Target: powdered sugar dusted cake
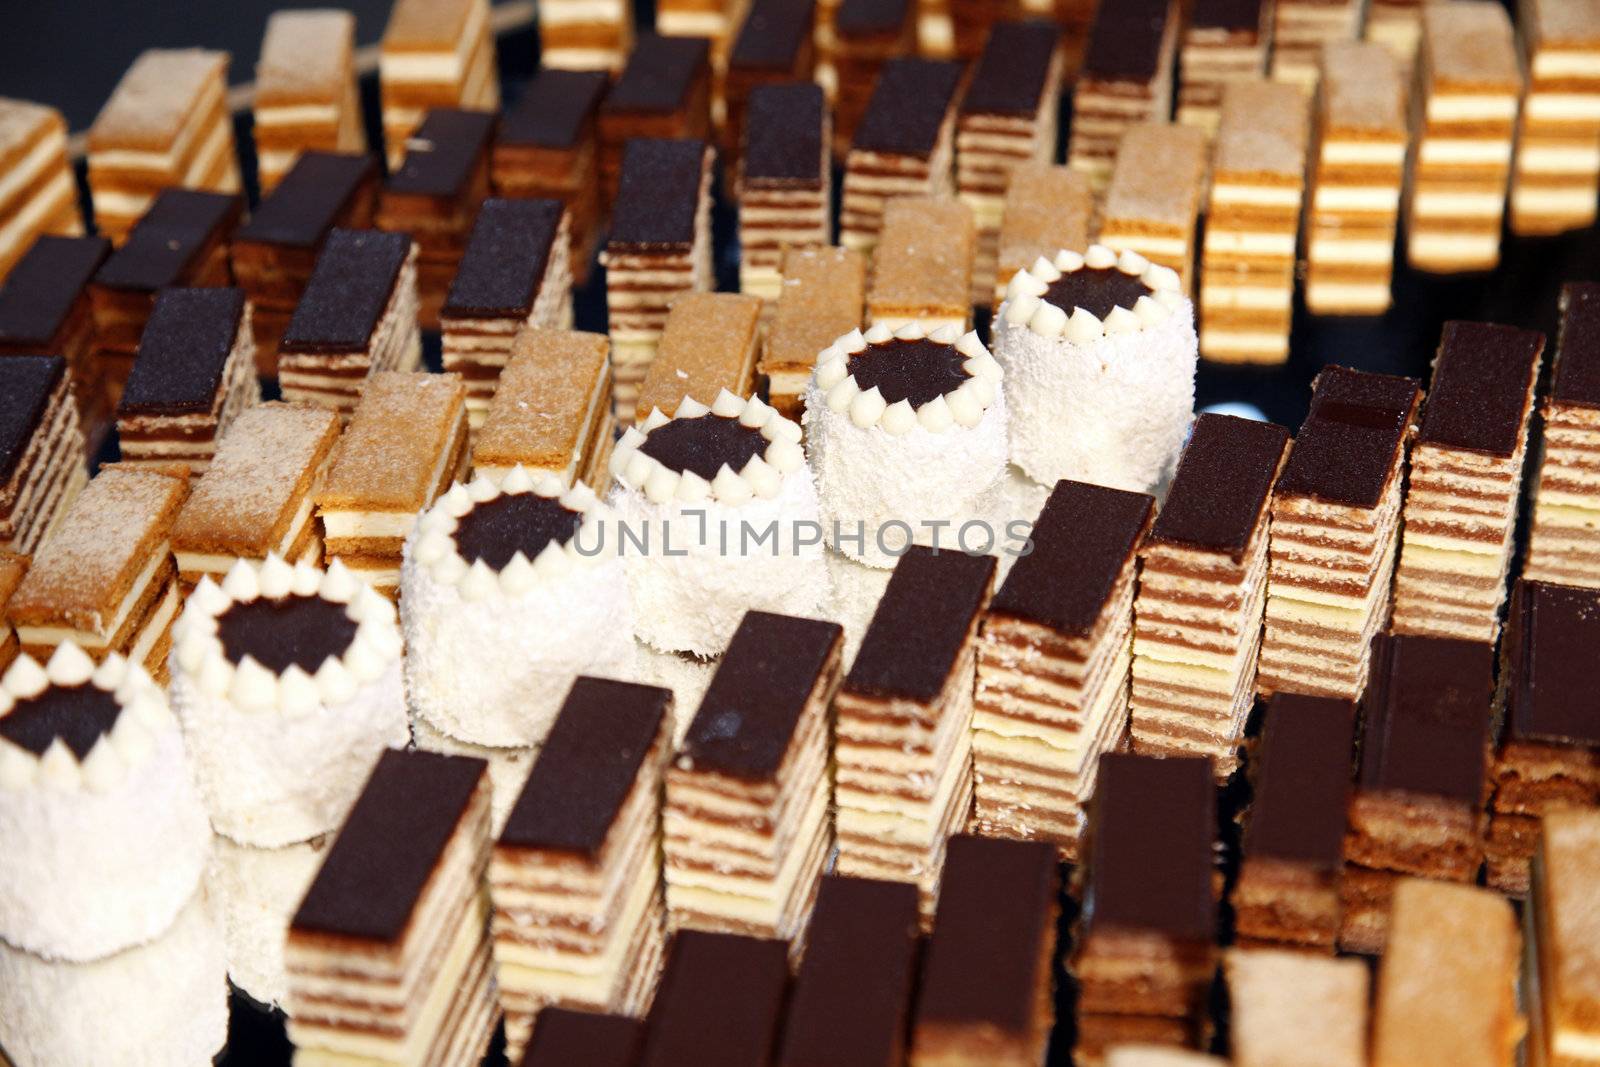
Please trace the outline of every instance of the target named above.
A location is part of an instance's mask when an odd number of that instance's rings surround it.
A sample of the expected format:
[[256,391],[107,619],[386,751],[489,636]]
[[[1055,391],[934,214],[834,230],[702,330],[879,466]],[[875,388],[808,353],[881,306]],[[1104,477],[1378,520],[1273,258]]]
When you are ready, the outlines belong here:
[[1183,293],[1177,272],[1151,263],[1140,255],[1093,244],[1083,255],[1066,249],[1014,275],[994,325],[994,355],[1005,371],[1005,393],[1010,406],[1010,458],[1033,480],[1048,485],[1064,478],[1136,491],[1151,491],[1171,472],[1192,420],[1197,349],[1193,304]]
[[401,640],[393,606],[336,560],[326,573],[305,563],[292,565],[273,553],[262,563],[237,560],[220,585],[204,577],[189,598],[175,631],[171,693],[215,830],[242,844],[273,848],[310,839],[337,829],[383,748],[408,740],[400,666]]
[[632,670],[634,656],[627,589],[622,562],[602,541],[602,513],[594,492],[581,482],[568,489],[564,481],[548,471],[531,474],[518,464],[499,483],[481,475],[469,484],[457,484],[423,515],[405,548],[402,575],[402,617],[407,642],[406,675],[409,700],[416,714],[442,732],[479,745],[515,747],[541,744],[574,678],[582,674],[622,677]]
[[[805,398],[805,422],[827,535],[834,548],[871,566],[890,567],[912,537],[925,542],[934,532],[931,521],[960,525],[982,495],[999,479],[1006,467],[1007,403],[1000,386],[1001,368],[975,334],[946,324],[928,333],[916,322],[893,331],[881,324],[845,335],[821,352]],[[950,528],[941,543],[954,545],[957,534]]]
[[210,846],[210,829],[187,764],[178,725],[161,690],[142,667],[114,653],[98,666],[70,640],[57,647],[45,666],[26,654],[19,656],[0,680],[0,873],[0,940],[48,959],[82,961],[97,959],[162,936],[200,885]]
[[658,408],[619,440],[610,463],[616,481],[609,498],[617,525],[608,547],[623,552],[628,570],[636,636],[662,651],[720,655],[747,609],[805,615],[815,612],[827,594],[828,578],[822,551],[817,491],[800,444],[801,428],[755,397],[745,400],[723,389],[710,408],[686,396],[670,417]]

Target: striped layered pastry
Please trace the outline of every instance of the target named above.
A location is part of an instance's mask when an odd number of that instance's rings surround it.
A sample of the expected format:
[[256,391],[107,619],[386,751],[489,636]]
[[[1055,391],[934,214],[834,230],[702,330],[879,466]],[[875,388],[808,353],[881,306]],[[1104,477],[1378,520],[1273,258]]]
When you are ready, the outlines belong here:
[[778,299],[783,281],[782,266],[786,250],[829,245],[831,225],[830,210],[832,191],[831,134],[829,114],[821,88],[807,81],[754,86],[742,108],[746,119],[740,163],[739,193],[740,291],[770,301]]
[[1176,6],[1169,0],[1128,0],[1099,6],[1075,90],[1067,165],[1086,174],[1097,193],[1103,192],[1110,179],[1123,134],[1135,124],[1166,121],[1172,110],[1174,57],[1178,35]]
[[1538,471],[1532,498],[1532,520],[1522,574],[1527,578],[1570,585],[1600,587],[1600,283],[1570,283],[1562,289],[1558,348],[1551,384],[1543,406],[1543,432]]
[[252,124],[261,194],[271,193],[305,150],[362,153],[367,147],[354,61],[356,19],[347,11],[313,9],[277,11],[269,18],[257,70]]
[[77,189],[67,154],[67,132],[64,118],[56,109],[20,100],[0,98],[0,182],[0,282],[29,250],[37,237],[47,234],[74,236],[84,233],[77,200]]
[[0,394],[5,396],[9,415],[0,426],[0,530],[0,548],[19,554],[32,554],[67,511],[88,478],[87,458],[68,366],[60,356],[6,356],[0,359]]
[[1265,75],[1269,48],[1271,5],[1263,0],[1199,0],[1194,5],[1185,28],[1180,53],[1181,78],[1178,93],[1176,121],[1213,131],[1220,119],[1223,89],[1229,82],[1257,80]]
[[495,45],[487,0],[396,0],[380,45],[379,74],[384,146],[389,168],[398,169],[406,153],[408,140],[431,109],[458,108],[494,111],[500,104]]
[[1514,232],[1525,235],[1557,233],[1591,225],[1595,220],[1600,188],[1600,5],[1564,0],[1524,0],[1519,6],[1520,41],[1528,84],[1520,115],[1511,196],[1511,225]]
[[1323,46],[1330,42],[1355,39],[1361,27],[1365,4],[1358,0],[1274,0],[1273,15],[1271,75],[1273,79],[1297,85],[1310,91],[1316,87],[1320,75],[1318,58]]
[[633,5],[624,0],[544,0],[537,7],[541,63],[544,67],[569,70],[591,70],[616,71],[621,69],[634,39]]

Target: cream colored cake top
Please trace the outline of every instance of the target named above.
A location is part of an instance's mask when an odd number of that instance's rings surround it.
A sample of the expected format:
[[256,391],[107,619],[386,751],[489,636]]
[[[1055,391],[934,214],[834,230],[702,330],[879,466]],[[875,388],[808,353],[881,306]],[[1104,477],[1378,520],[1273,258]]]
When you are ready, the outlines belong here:
[[22,153],[49,128],[65,129],[64,120],[58,111],[47,106],[17,99],[0,97],[0,162],[9,163],[8,157],[14,153]]
[[1434,92],[1444,89],[1455,91],[1486,91],[1497,90],[1513,93],[1520,91],[1521,75],[1512,25],[1505,8],[1495,0],[1451,0],[1447,3],[1431,3],[1423,9],[1423,41],[1421,55],[1426,58]]
[[999,240],[1000,265],[1016,267],[1030,264],[1041,255],[1049,258],[1062,248],[1082,252],[1089,245],[1093,195],[1087,176],[1068,167],[1028,162],[1013,169],[1007,187],[1005,207]]
[[416,511],[427,505],[438,479],[439,468],[454,444],[464,418],[465,386],[456,374],[384,372],[369,377],[345,433],[341,439],[323,487],[315,495],[319,507],[341,510]]
[[934,313],[946,308],[968,309],[976,230],[969,206],[952,198],[897,197],[885,204],[879,243],[875,251],[868,303],[873,314],[896,311]]
[[655,406],[670,415],[685,395],[709,406],[723,388],[743,398],[752,392],[762,299],[748,294],[686,292],[673,299],[658,347],[637,398],[636,409],[641,419]]
[[1260,80],[1225,84],[1222,91],[1221,114],[1215,149],[1214,164],[1217,172],[1242,175],[1257,174],[1288,178],[1303,178],[1306,168],[1310,97],[1300,86],[1285,82]]
[[472,458],[476,465],[507,466],[522,463],[543,467],[564,467],[584,444],[581,438],[596,390],[608,373],[609,339],[603,334],[574,331],[524,329],[515,337],[509,360],[500,377],[487,417],[477,436]]
[[256,107],[297,104],[341,104],[348,92],[353,73],[352,62],[355,34],[355,17],[348,12],[330,9],[281,10],[270,17],[256,70]]
[[1540,953],[1549,960],[1542,966],[1548,983],[1543,995],[1564,1004],[1583,1003],[1591,1013],[1600,1007],[1600,810],[1573,810],[1548,814],[1543,818],[1542,881],[1536,904],[1548,939],[1540,943]]
[[866,257],[854,249],[826,247],[789,248],[784,254],[782,286],[771,323],[762,362],[767,368],[809,366],[824,347],[862,324],[866,281]]
[[109,149],[144,149],[162,151],[173,145],[189,121],[204,117],[194,113],[203,96],[213,87],[220,91],[226,81],[229,58],[228,53],[197,49],[151,49],[143,52],[126,72],[89,131],[90,152]]
[[1322,59],[1321,104],[1326,135],[1331,129],[1344,133],[1356,131],[1388,137],[1405,137],[1407,128],[1405,101],[1406,94],[1395,57],[1386,46],[1375,42],[1335,41],[1324,46]]
[[387,51],[454,51],[470,23],[475,10],[483,7],[486,0],[396,0],[382,40],[382,50]]
[[1130,127],[1121,141],[1106,201],[1105,216],[1107,220],[1149,222],[1168,227],[1186,227],[1194,225],[1207,168],[1207,134],[1195,127],[1165,123],[1146,123]]
[[1523,7],[1530,14],[1526,17],[1527,29],[1537,48],[1547,46],[1600,48],[1600,0],[1532,0]]
[[1365,1067],[1366,1058],[1369,982],[1367,964],[1357,959],[1331,959],[1298,952],[1262,949],[1232,949],[1226,954],[1225,965],[1232,1006],[1231,1046],[1235,1067],[1275,1067],[1292,1061],[1298,1067]]

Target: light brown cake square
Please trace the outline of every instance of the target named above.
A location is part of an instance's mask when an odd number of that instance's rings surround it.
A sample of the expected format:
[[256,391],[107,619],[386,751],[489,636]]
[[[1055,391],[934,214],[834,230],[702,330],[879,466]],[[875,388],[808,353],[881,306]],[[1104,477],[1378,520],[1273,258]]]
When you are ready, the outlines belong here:
[[873,256],[873,274],[867,309],[871,321],[895,327],[918,320],[930,328],[950,324],[966,329],[970,316],[971,277],[975,252],[976,231],[971,210],[966,204],[951,198],[904,197],[892,200],[885,204],[882,229]]
[[555,472],[569,483],[579,478],[593,482],[595,471],[603,472],[611,441],[609,340],[604,334],[559,330],[526,329],[519,332],[472,452],[473,467],[480,472],[503,474],[516,465]]
[[676,297],[670,307],[663,333],[636,402],[636,412],[642,417],[655,407],[670,415],[686,395],[709,406],[723,388],[743,398],[752,392],[758,351],[762,299],[748,294],[689,292]]

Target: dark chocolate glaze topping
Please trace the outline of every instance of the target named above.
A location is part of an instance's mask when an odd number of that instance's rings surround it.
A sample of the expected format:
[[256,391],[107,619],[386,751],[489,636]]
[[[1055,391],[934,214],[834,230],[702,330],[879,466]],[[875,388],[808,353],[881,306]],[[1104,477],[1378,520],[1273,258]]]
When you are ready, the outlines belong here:
[[820,87],[809,81],[757,85],[751,90],[747,101],[743,179],[765,185],[788,184],[818,187],[823,183],[826,155],[822,141],[826,114],[826,104]]
[[496,120],[493,112],[446,109],[436,109],[428,112],[421,125],[407,140],[407,151],[401,166],[389,179],[387,190],[399,194],[451,199],[465,196],[472,188],[472,177],[479,166],[485,164]]
[[685,929],[673,937],[659,988],[647,1018],[642,1067],[768,1067],[789,975],[787,942]]
[[557,150],[576,148],[591,128],[594,116],[609,79],[604,71],[574,71],[542,67],[525,89],[516,106],[507,111],[500,123],[497,143]]
[[1004,615],[1038,623],[1074,636],[1088,636],[1096,627],[1121,576],[1139,547],[1155,513],[1153,496],[1062,479],[1054,487],[1031,531],[1033,552],[1017,559],[990,607],[991,615]]
[[1135,275],[1131,275],[1116,268],[1093,268],[1085,266],[1078,270],[1064,273],[1048,289],[1041,299],[1062,309],[1070,316],[1075,309],[1079,307],[1103,320],[1115,306],[1131,311],[1140,297],[1153,295],[1154,290]]
[[834,623],[749,610],[736,631],[701,702],[681,749],[694,768],[751,780],[766,780],[775,775],[788,751],[800,718],[842,641],[842,628]]
[[1503,645],[1506,676],[1506,711],[1510,738],[1600,748],[1600,701],[1595,698],[1593,665],[1595,654],[1600,648],[1600,591],[1519,579],[1514,591]]
[[996,559],[987,555],[969,555],[954,549],[937,550],[913,544],[899,560],[878,604],[844,684],[846,690],[856,694],[930,702],[940,695],[958,662],[977,615],[983,611],[991,591]]
[[1362,734],[1359,785],[1362,790],[1403,792],[1440,798],[1477,809],[1482,804],[1493,679],[1493,645],[1449,638],[1380,634],[1374,639],[1370,680],[1362,702]]
[[260,204],[251,218],[238,232],[236,240],[294,248],[313,248],[320,244],[335,225],[349,215],[362,198],[370,201],[375,189],[378,170],[375,158],[365,154],[310,151],[302,153],[290,171]]
[[35,697],[17,701],[10,712],[0,717],[0,736],[41,758],[56,739],[61,739],[79,760],[86,758],[101,736],[110,733],[122,712],[113,695],[89,683],[67,687],[51,685]]
[[1500,456],[1512,456],[1524,431],[1524,415],[1529,389],[1535,380],[1544,343],[1544,334],[1496,324],[1454,321],[1445,324],[1420,427],[1419,442]]
[[238,665],[247,654],[274,673],[279,673],[292,664],[313,675],[329,657],[341,658],[354,638],[359,624],[349,616],[346,605],[326,600],[318,596],[291,595],[276,599],[262,597],[253,601],[232,603],[218,618],[218,635],[228,661]]
[[[1558,348],[1550,395],[1554,401],[1600,408],[1600,282],[1567,283],[1561,294],[1562,317],[1558,337]],[[4,297],[0,295],[0,306],[4,305]]]
[[1102,929],[1155,933],[1188,943],[1211,944],[1216,936],[1217,909],[1213,889],[1213,845],[1216,829],[1214,784],[1211,759],[1187,757],[1163,758],[1110,752],[1102,757],[1089,819],[1088,870],[1083,921],[1089,933]]
[[1331,365],[1320,372],[1314,382],[1310,410],[1295,439],[1275,490],[1286,495],[1308,497],[1354,507],[1377,506],[1392,474],[1397,471],[1402,447],[1422,394],[1417,379],[1372,373]]
[[1039,111],[1049,79],[1050,70],[1061,39],[1060,27],[1054,22],[1036,20],[1023,22],[997,22],[993,26],[961,104],[962,114],[988,114],[1010,116],[1032,116]]
[[352,352],[366,349],[389,300],[411,246],[410,238],[404,234],[365,230],[334,229],[320,254],[304,293],[297,304],[280,346],[286,352]]
[[1309,865],[1320,871],[1336,873],[1341,869],[1354,757],[1355,705],[1349,700],[1281,693],[1272,698],[1267,708],[1252,802],[1244,842],[1245,858],[1265,858]]
[[1262,25],[1264,0],[1196,0],[1190,19],[1191,27],[1203,29],[1242,30],[1260,31]]
[[631,138],[625,145],[610,239],[611,246],[688,248],[696,240],[696,219],[700,206],[702,181],[706,166],[707,145],[700,139]]
[[624,1016],[574,1010],[551,1006],[540,1010],[520,1067],[635,1067],[642,1046],[645,1023],[641,1020]]
[[159,291],[139,343],[138,353],[118,408],[119,414],[167,416],[208,413],[217,407],[226,364],[235,344],[246,305],[245,291],[235,288],[178,288]]
[[740,472],[753,456],[764,455],[768,443],[759,430],[744,426],[737,419],[708,413],[694,418],[675,418],[650,431],[640,446],[640,451],[677,472],[690,471],[707,480],[714,478],[726,464],[735,472]]
[[1022,842],[962,834],[950,837],[934,927],[927,949],[917,1007],[917,1021],[973,1024],[1009,1035],[1027,1034],[1036,1018],[1039,990],[1046,987],[1054,943],[1059,875],[1056,845],[1044,841]]
[[877,387],[888,405],[906,399],[915,410],[938,397],[951,393],[973,377],[963,368],[966,358],[953,345],[925,338],[914,340],[894,338],[887,341],[870,344],[862,351],[848,356],[848,368],[862,391]]
[[933,153],[953,103],[964,69],[961,63],[908,57],[889,59],[881,69],[866,110],[854,136],[852,149],[873,152],[927,158]]
[[861,35],[879,33],[895,33],[904,27],[911,9],[911,0],[842,0],[835,16],[837,32],[842,35]]
[[1151,532],[1151,542],[1227,553],[1239,561],[1263,517],[1289,437],[1287,430],[1275,424],[1211,413],[1198,416],[1165,501]]
[[1157,78],[1167,20],[1173,7],[1168,0],[1120,0],[1114,3],[1101,4],[1092,27],[1082,69],[1082,76],[1087,79],[1116,81],[1149,82]]
[[574,536],[582,521],[582,513],[567,508],[556,499],[532,493],[502,495],[476,505],[459,519],[453,536],[459,553],[469,565],[481,559],[494,571],[501,571],[519,551],[531,562],[552,542],[564,545]]
[[651,32],[640,33],[622,74],[600,107],[606,112],[631,111],[674,112],[687,105],[692,90],[697,81],[709,76],[709,42],[706,38],[666,36]]
[[66,365],[63,357],[51,355],[7,356],[0,359],[0,396],[5,400],[0,405],[0,487],[11,480],[35,435],[39,431],[51,397],[65,375]]
[[39,238],[15,265],[0,287],[0,346],[8,349],[27,348],[49,351],[87,284],[111,252],[111,242],[99,237],[63,237],[47,235]]
[[755,0],[733,45],[729,65],[734,70],[794,71],[801,55],[811,37],[815,0]]
[[599,854],[658,737],[674,697],[670,690],[627,682],[581,676],[575,680],[499,837],[501,846],[556,850],[591,856]]
[[382,754],[293,918],[290,930],[395,944],[405,935],[421,893],[459,827],[488,769],[484,760],[413,750],[388,749]]
[[442,311],[444,318],[513,315],[524,318],[532,309],[544,277],[563,212],[562,202],[550,199],[487,199],[481,207]]
[[225,241],[240,221],[244,207],[241,195],[213,193],[171,187],[159,193],[147,213],[136,223],[123,246],[112,253],[97,273],[93,281],[108,288],[152,292],[168,286],[183,284],[203,251],[217,241]]

